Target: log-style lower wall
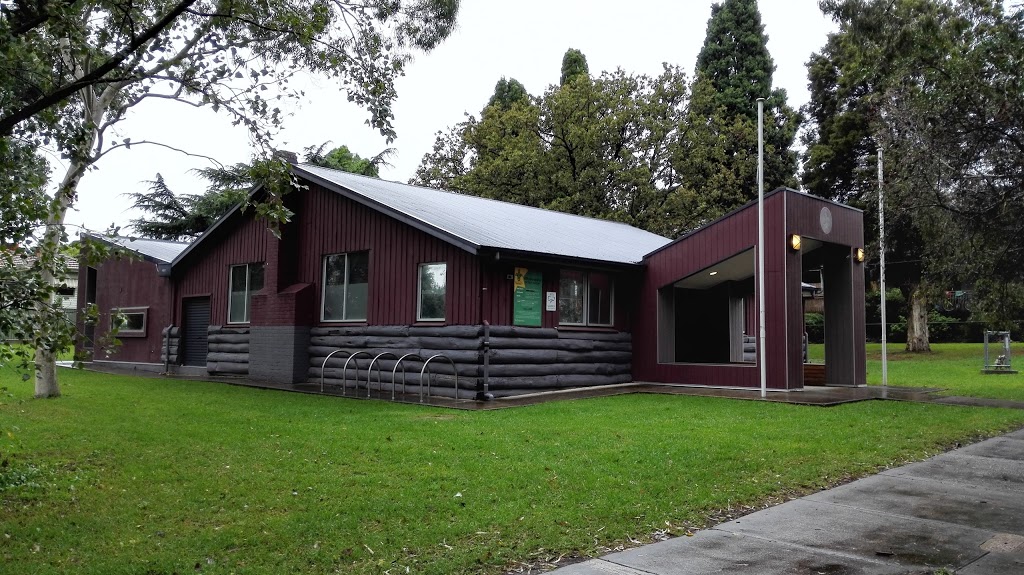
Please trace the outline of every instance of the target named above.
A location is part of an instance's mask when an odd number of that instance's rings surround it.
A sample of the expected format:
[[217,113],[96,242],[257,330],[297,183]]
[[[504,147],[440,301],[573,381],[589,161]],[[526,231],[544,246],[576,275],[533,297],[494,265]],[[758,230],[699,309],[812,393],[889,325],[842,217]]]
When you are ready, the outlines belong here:
[[207,373],[214,374],[247,375],[249,371],[249,355],[250,339],[249,328],[243,328],[219,326],[208,326],[208,334]]
[[[364,327],[320,327],[311,329],[309,353],[309,382],[319,384],[324,360],[332,351],[344,350],[329,360],[323,372],[325,385],[340,386],[343,382],[343,368],[350,354],[359,354],[348,364],[347,385],[352,390],[356,384],[365,393],[368,378],[375,394],[378,387],[390,392],[391,377],[399,357],[411,353],[426,359],[439,354],[449,358],[452,363],[437,359],[430,363],[428,371],[435,376],[430,383],[432,395],[454,395],[454,374],[458,374],[459,396],[470,398],[486,388],[496,397],[550,390],[631,382],[631,335],[619,332],[594,332],[503,326],[490,326],[486,333],[484,326],[455,326],[433,327],[405,326],[368,326]],[[407,359],[396,373],[396,378],[401,385],[403,368],[408,391],[419,393],[419,373],[423,361]],[[380,355],[372,374],[368,377],[367,370],[372,359]]]
[[167,326],[162,331],[161,354],[160,360],[162,363],[176,365],[178,364],[178,353],[180,346],[180,328],[177,326]]

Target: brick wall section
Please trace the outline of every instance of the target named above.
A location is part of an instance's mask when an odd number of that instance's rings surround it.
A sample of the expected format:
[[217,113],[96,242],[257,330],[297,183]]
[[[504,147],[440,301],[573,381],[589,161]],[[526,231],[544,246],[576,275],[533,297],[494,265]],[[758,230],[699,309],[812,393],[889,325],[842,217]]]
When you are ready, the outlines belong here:
[[248,369],[249,376],[254,379],[278,383],[296,383],[306,381],[309,363],[308,351],[310,340],[310,326],[252,326],[249,339],[250,359]]

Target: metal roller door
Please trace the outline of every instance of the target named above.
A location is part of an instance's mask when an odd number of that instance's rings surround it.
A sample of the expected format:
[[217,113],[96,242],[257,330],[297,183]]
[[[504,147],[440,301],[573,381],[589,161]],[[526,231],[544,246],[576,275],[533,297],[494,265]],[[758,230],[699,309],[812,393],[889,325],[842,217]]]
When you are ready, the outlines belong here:
[[194,366],[205,366],[207,362],[208,340],[208,328],[210,321],[210,302],[208,298],[188,298],[183,300],[183,345],[184,349],[183,356],[183,365]]

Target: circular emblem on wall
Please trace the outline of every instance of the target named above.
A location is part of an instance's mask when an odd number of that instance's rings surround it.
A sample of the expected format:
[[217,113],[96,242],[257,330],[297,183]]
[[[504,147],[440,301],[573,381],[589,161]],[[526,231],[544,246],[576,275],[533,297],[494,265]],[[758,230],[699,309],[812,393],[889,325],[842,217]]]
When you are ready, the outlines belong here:
[[833,223],[832,215],[828,207],[823,207],[820,212],[819,220],[822,231],[826,234],[830,233],[832,229]]

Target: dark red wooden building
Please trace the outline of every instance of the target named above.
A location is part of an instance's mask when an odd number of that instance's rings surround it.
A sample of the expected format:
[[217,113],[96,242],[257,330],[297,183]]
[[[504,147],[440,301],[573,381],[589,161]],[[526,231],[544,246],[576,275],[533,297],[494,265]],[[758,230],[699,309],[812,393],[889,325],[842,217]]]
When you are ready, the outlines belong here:
[[[340,369],[351,354],[363,386],[372,379],[366,368],[373,357],[385,390],[400,356],[446,357],[429,371],[459,378],[460,396],[472,397],[485,390],[500,396],[539,390],[642,381],[734,387],[759,386],[756,358],[752,356],[755,282],[756,206],[752,204],[676,241],[621,224],[379,180],[307,165],[293,168],[303,185],[284,199],[295,215],[276,238],[248,211],[234,209],[193,244],[153,256],[151,240],[110,239],[145,256],[140,260],[109,262],[97,268],[82,267],[82,283],[94,286],[91,298],[81,289],[80,306],[95,302],[106,318],[112,317],[133,328],[110,359],[98,345],[94,360],[128,362],[155,370],[201,370],[281,383],[319,382],[322,368],[328,386],[356,379]],[[839,385],[864,385],[864,334],[861,212],[786,189],[766,196],[766,293],[768,386],[777,390],[803,387],[801,281],[809,273],[825,281],[828,382]],[[408,359],[400,365],[414,383],[420,363]],[[437,383],[451,396],[454,377]],[[108,319],[95,326],[100,334],[110,327]],[[792,248],[794,236],[803,237],[799,249]]]

